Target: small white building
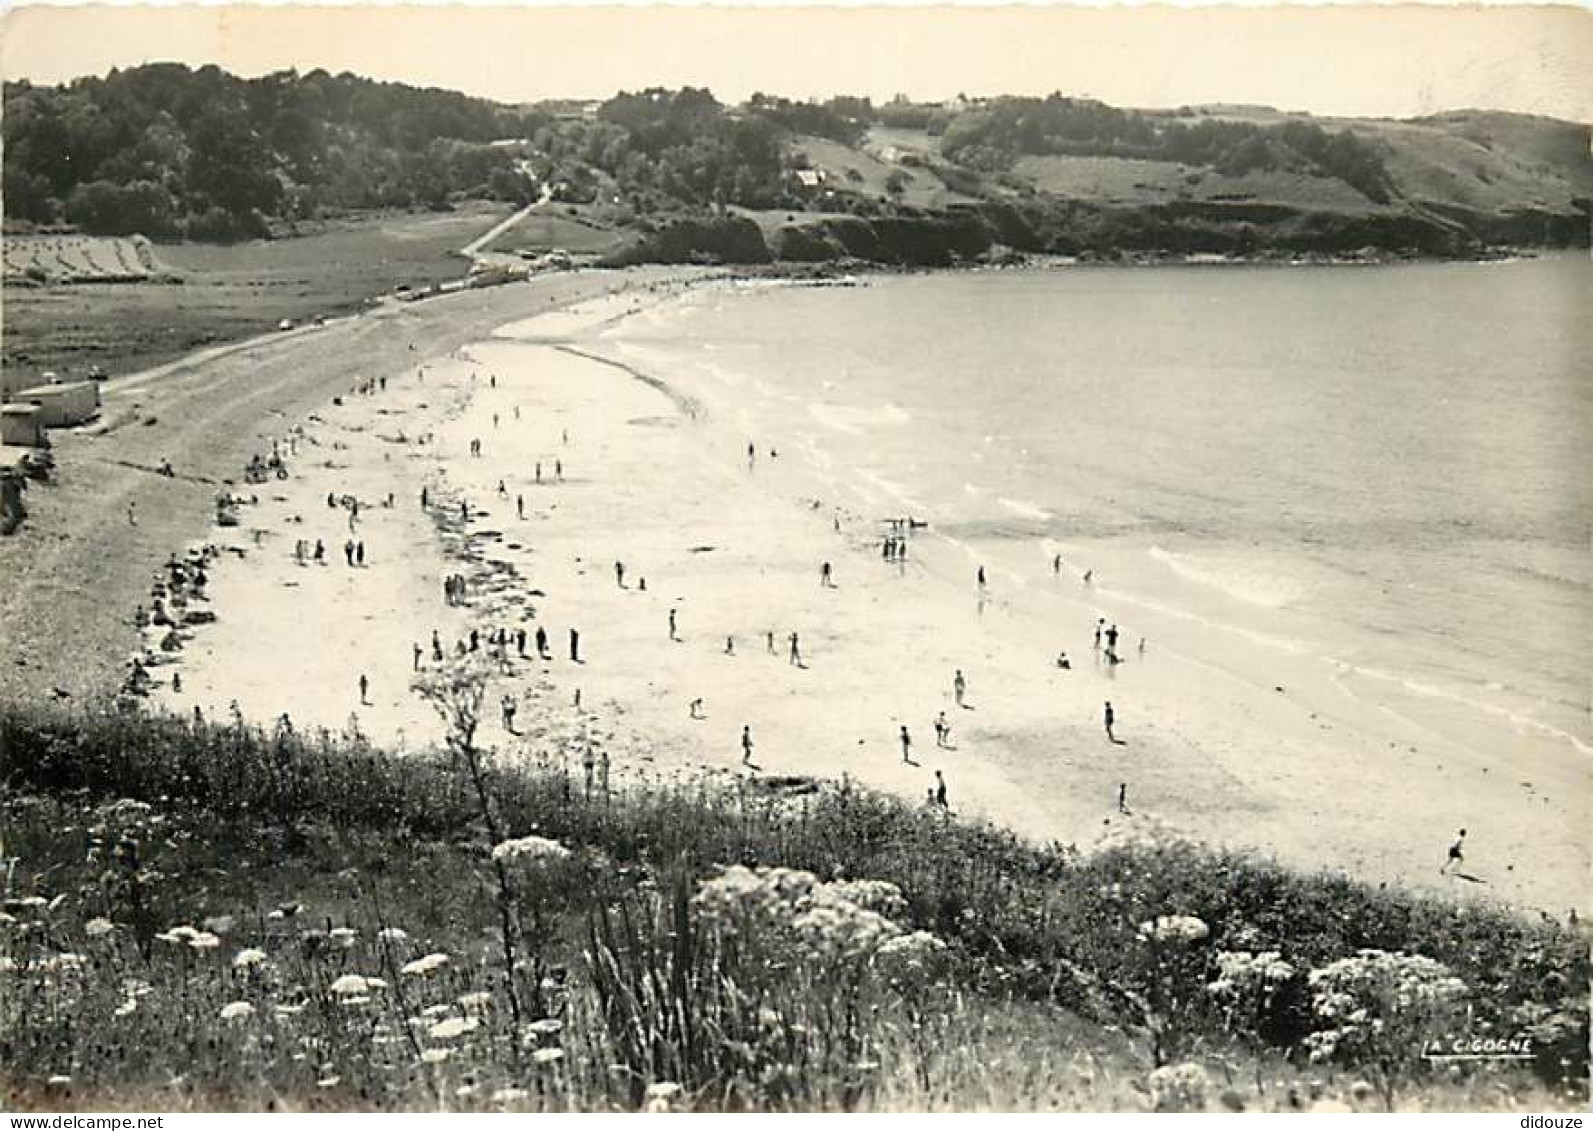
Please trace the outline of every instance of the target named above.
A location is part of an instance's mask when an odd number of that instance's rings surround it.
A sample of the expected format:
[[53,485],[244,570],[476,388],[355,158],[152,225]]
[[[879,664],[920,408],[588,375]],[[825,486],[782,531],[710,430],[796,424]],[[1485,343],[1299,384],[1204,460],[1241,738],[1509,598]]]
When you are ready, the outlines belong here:
[[24,447],[40,447],[44,442],[42,412],[36,405],[21,403],[0,404],[0,445]]
[[13,403],[36,406],[40,411],[40,423],[47,428],[72,426],[91,419],[99,412],[100,400],[99,384],[93,381],[79,381],[41,385],[16,391],[10,398]]

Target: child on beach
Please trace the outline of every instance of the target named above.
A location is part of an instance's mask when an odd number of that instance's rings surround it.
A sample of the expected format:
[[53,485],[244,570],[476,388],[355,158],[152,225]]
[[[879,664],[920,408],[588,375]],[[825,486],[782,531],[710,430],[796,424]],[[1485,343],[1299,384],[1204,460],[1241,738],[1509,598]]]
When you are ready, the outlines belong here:
[[1467,831],[1464,827],[1458,830],[1457,840],[1450,846],[1446,861],[1439,871],[1440,875],[1446,874],[1449,869],[1453,866],[1457,867],[1463,863],[1463,846]]
[[937,716],[934,724],[937,746],[941,748],[949,748],[950,725],[946,718],[945,712],[941,711]]

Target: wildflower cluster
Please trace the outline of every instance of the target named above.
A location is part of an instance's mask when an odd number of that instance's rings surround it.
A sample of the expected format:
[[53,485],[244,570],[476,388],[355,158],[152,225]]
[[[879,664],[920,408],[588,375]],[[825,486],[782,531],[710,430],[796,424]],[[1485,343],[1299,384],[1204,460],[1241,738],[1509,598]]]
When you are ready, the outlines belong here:
[[1306,1038],[1314,1060],[1346,1056],[1374,1063],[1414,1060],[1428,1034],[1441,1030],[1468,993],[1468,987],[1443,964],[1423,955],[1364,949],[1353,956],[1335,961],[1308,974],[1313,1011],[1325,1026]]

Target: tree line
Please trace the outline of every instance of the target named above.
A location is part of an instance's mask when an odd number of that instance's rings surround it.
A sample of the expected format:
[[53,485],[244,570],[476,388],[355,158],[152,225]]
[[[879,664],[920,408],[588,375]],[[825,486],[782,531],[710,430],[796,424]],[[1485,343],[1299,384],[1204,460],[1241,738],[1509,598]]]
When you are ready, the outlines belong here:
[[973,169],[1003,171],[1022,155],[1110,156],[1169,161],[1211,168],[1226,175],[1241,175],[1254,170],[1279,170],[1340,179],[1379,204],[1389,200],[1390,180],[1378,145],[1348,130],[1331,132],[1312,122],[1292,120],[1274,124],[1218,118],[1119,109],[1097,101],[1052,95],[1045,99],[1006,97],[941,120],[943,156]]
[[[545,188],[559,201],[600,203],[618,223],[664,212],[728,204],[759,208],[804,208],[793,172],[806,163],[791,137],[815,135],[856,146],[872,125],[924,129],[941,136],[946,177],[977,187],[980,173],[1000,173],[1023,154],[1099,154],[1175,160],[1237,174],[1253,169],[1285,169],[1341,178],[1376,200],[1387,200],[1388,178],[1377,148],[1353,134],[1296,121],[1274,125],[1123,110],[1063,96],[922,104],[899,97],[877,106],[864,96],[800,102],[758,92],[738,107],[721,104],[706,88],[650,89],[617,94],[591,111],[553,104],[512,107],[454,92],[313,70],[242,79],[211,65],[196,69],[169,63],[136,67],[53,87],[16,82],[4,84],[4,190],[6,219],[44,225],[69,224],[89,233],[218,240],[267,236],[272,221],[295,221],[372,208],[446,208],[451,200],[476,198],[525,203]],[[873,212],[883,205],[836,184],[825,207]]]

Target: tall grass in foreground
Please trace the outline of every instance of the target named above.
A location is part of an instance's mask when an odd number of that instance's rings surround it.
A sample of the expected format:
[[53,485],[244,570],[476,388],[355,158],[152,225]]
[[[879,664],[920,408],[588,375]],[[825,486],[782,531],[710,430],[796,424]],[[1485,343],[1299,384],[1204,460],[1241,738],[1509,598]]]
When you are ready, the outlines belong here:
[[[1367,1106],[1547,1107],[1586,1099],[1586,942],[1567,926],[1310,875],[1150,833],[1089,854],[1045,847],[844,785],[793,799],[726,785],[641,782],[605,795],[553,764],[462,763],[458,752],[391,757],[354,737],[108,712],[11,714],[0,719],[5,918],[0,920],[0,1068],[18,1104],[120,1103],[130,1106],[573,1108],[1149,1108]],[[1436,1068],[1419,1057],[1425,1040],[1527,1035],[1536,1058],[1530,1065]]]

